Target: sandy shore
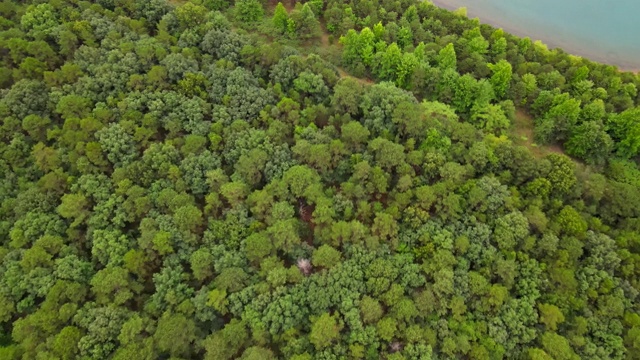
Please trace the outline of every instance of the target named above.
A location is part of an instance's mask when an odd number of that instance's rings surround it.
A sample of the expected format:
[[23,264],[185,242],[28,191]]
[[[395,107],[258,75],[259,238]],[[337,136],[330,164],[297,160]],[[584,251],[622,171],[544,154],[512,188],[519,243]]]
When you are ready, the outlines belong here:
[[445,8],[450,10],[454,10],[460,7],[460,6],[452,4],[453,3],[443,0],[431,0],[431,2],[439,7]]
[[[485,13],[481,14],[478,13],[472,9],[467,9],[467,14],[469,18],[479,18],[482,23],[490,25],[497,28],[501,28],[511,34],[520,37],[529,37],[533,40],[543,40],[536,37],[531,32],[524,29],[513,26],[500,20],[500,18],[496,16],[491,16]],[[430,0],[436,6],[450,10],[455,10],[461,7],[465,7],[464,5],[454,0]],[[562,47],[562,44],[546,41],[545,44],[551,48]]]
[[[539,40],[546,44],[549,48],[561,48],[569,53],[584,57],[594,61],[612,65],[618,67],[620,71],[625,71],[639,73],[638,65],[615,58],[606,54],[595,52],[593,48],[582,47],[568,40],[564,40],[547,36],[539,38],[535,36],[535,29],[530,29],[514,26],[502,20],[496,15],[490,15],[486,13],[479,13],[471,9],[467,9],[468,18],[479,18],[482,23],[490,25],[497,28],[501,28],[513,35],[520,37],[529,37],[533,40]],[[455,0],[430,0],[434,5],[450,10],[455,10],[466,5]]]

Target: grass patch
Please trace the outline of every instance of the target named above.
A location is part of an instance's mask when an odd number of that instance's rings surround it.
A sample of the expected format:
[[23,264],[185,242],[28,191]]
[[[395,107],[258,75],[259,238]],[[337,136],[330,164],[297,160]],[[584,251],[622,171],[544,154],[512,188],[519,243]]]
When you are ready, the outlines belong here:
[[510,136],[513,142],[517,145],[524,146],[530,149],[530,150],[536,157],[540,158],[552,153],[564,153],[564,152],[561,146],[556,144],[546,145],[541,145],[534,142],[534,120],[532,116],[527,113],[522,109],[517,109],[515,120],[510,131]]

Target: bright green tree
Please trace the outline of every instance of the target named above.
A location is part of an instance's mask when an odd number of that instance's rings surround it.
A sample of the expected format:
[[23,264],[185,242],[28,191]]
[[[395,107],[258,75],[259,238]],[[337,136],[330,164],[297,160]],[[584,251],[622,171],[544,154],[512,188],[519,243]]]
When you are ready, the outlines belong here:
[[281,2],[278,2],[275,8],[273,17],[272,22],[275,28],[281,33],[285,33],[287,30],[287,26],[289,17],[287,12],[285,8]]
[[441,49],[438,55],[438,64],[439,68],[443,70],[450,69],[456,70],[457,62],[456,52],[452,43],[448,43],[445,47]]
[[512,76],[512,65],[508,61],[504,60],[500,60],[497,64],[488,64],[488,65],[492,72],[492,77],[491,75],[490,81],[498,98],[505,98],[509,89]]
[[310,342],[319,350],[323,349],[331,345],[334,341],[338,339],[342,326],[338,322],[335,315],[334,317],[328,313],[324,313],[313,321],[312,320],[311,330],[309,337]]
[[235,12],[237,19],[241,21],[250,23],[255,22],[262,18],[264,14],[264,10],[262,4],[257,0],[239,0],[235,2]]

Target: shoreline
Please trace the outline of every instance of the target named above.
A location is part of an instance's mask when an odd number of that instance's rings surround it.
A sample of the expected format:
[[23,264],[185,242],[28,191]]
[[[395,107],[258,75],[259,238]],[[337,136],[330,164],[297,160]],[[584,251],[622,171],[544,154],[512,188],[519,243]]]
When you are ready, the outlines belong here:
[[[621,72],[630,72],[636,74],[640,73],[640,66],[622,61],[614,59],[600,52],[595,52],[591,49],[586,49],[568,39],[563,41],[543,39],[545,36],[534,35],[535,31],[525,30],[512,25],[485,13],[480,13],[467,8],[467,17],[471,19],[478,18],[482,24],[486,24],[497,28],[501,28],[508,33],[518,37],[529,37],[534,41],[539,40],[551,49],[562,49],[565,53],[585,58],[590,61],[617,67],[617,70]],[[452,1],[442,0],[429,0],[433,5],[451,11],[458,9],[465,6]]]

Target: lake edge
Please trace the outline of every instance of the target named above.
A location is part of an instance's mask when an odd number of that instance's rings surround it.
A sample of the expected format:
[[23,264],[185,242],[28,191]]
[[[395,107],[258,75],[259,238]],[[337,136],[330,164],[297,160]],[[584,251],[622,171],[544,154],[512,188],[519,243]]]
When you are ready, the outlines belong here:
[[569,40],[561,41],[545,36],[541,36],[534,34],[535,31],[527,31],[501,20],[496,15],[492,16],[486,13],[481,13],[462,4],[453,3],[446,0],[428,0],[434,5],[440,8],[452,11],[463,7],[467,9],[467,17],[471,19],[478,18],[480,23],[503,29],[506,32],[518,37],[529,37],[534,41],[539,40],[551,49],[560,49],[566,53],[584,58],[590,61],[612,66],[616,67],[621,72],[627,72],[636,73],[640,72],[640,60],[636,62],[629,60],[614,59],[607,55],[592,49],[588,49],[582,48],[579,44],[573,43]]

